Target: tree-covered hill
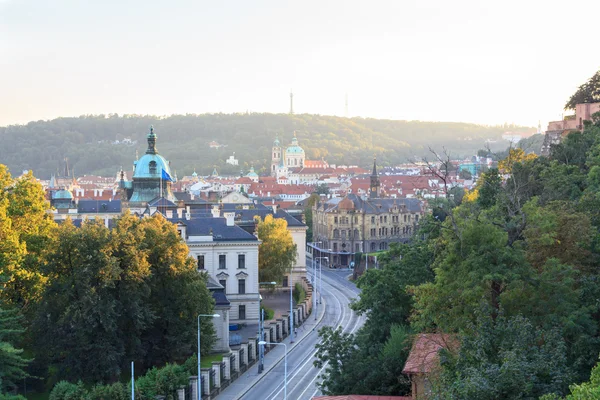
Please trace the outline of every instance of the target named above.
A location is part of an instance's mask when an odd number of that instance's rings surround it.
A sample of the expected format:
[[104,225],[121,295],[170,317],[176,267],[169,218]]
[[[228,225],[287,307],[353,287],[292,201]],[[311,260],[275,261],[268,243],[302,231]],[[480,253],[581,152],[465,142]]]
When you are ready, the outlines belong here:
[[[6,164],[14,174],[30,168],[39,178],[48,178],[59,170],[64,171],[63,159],[67,157],[76,174],[115,174],[121,165],[128,170],[135,158],[136,150],[141,154],[145,151],[148,126],[153,124],[158,137],[157,147],[180,176],[191,173],[195,169],[200,174],[209,174],[215,166],[220,173],[239,173],[240,168],[246,171],[252,165],[260,172],[269,166],[272,142],[278,134],[284,147],[290,142],[294,130],[309,159],[323,158],[332,163],[368,166],[376,153],[380,165],[391,165],[419,157],[430,157],[429,146],[440,151],[443,147],[453,156],[458,157],[472,155],[486,146],[486,141],[492,142],[492,149],[503,150],[507,145],[500,137],[505,130],[524,131],[532,128],[509,126],[486,126],[464,123],[381,120],[303,114],[299,115],[250,113],[252,114],[228,114],[176,115],[165,117],[142,115],[99,115],[31,122],[25,125],[0,127],[0,162]],[[241,164],[237,168],[224,162],[234,151]],[[117,139],[121,142],[125,137],[138,142],[134,145],[113,144]],[[211,149],[207,144],[214,140],[225,146],[218,149]]]

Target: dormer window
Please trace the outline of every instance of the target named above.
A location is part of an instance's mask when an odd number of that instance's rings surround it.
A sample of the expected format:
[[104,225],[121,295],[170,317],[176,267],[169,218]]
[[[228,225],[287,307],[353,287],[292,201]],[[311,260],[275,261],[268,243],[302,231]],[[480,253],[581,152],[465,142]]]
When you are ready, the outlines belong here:
[[151,161],[149,164],[149,173],[152,174],[156,174],[157,170],[157,163],[155,161]]

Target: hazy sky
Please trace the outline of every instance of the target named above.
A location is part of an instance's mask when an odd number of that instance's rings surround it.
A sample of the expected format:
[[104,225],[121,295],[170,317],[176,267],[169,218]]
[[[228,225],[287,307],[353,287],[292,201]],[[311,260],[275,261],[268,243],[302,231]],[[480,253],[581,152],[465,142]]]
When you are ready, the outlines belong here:
[[143,0],[0,0],[0,125],[57,117],[104,113],[141,113],[156,114],[222,112],[288,112],[290,87],[294,92],[295,112],[344,115],[344,96],[348,93],[349,115],[412,120],[465,121],[489,124],[512,122],[532,126],[559,118],[567,98],[599,68],[597,24],[591,22],[600,10],[600,1],[516,0],[389,0],[299,0],[295,1],[223,0],[161,1]]

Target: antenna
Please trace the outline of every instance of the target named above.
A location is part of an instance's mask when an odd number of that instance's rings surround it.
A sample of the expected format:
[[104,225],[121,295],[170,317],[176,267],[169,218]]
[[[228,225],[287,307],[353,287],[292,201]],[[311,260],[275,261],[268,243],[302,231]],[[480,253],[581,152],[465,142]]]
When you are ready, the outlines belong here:
[[294,114],[293,105],[293,93],[291,88],[290,91],[290,109],[289,114]]
[[345,97],[345,117],[348,117],[348,95],[346,92]]

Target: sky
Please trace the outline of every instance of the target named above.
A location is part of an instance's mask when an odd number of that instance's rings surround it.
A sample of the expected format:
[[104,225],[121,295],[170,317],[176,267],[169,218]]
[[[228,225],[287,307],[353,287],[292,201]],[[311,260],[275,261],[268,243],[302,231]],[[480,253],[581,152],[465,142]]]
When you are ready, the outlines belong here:
[[600,60],[595,49],[598,28],[586,16],[599,15],[600,1],[518,0],[487,1],[481,0],[306,0],[298,1],[276,0],[170,0],[0,0],[0,126],[56,117],[89,114],[156,114],[256,112],[288,113],[291,89],[294,94],[294,112],[345,116],[345,96],[348,95],[348,116],[431,121],[458,121],[492,125],[509,123],[531,126],[562,118],[563,106],[573,92],[600,68]]

